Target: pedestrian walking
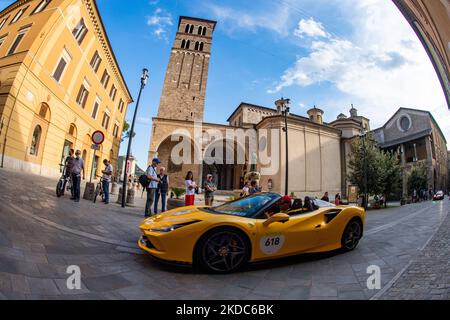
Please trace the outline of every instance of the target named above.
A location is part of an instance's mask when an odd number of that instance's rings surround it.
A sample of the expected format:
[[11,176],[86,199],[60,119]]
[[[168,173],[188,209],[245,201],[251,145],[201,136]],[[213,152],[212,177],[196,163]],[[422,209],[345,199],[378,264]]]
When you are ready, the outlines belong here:
[[158,185],[159,181],[157,170],[158,166],[161,162],[158,158],[154,158],[151,165],[147,168],[146,172],[147,178],[149,182],[147,187],[146,189],[147,193],[147,197],[145,211],[145,217],[150,217],[152,214],[152,209],[153,203],[155,199],[156,190],[158,189]]
[[337,193],[335,197],[335,205],[338,206],[340,205],[341,201],[341,197],[340,193]]
[[249,195],[250,184],[247,180],[243,186],[242,190],[240,194],[241,197],[245,197]]
[[186,190],[185,197],[185,206],[190,206],[194,205],[195,201],[195,191],[196,187],[197,187],[193,177],[193,172],[189,171],[186,176],[185,181],[185,186]]
[[[63,196],[66,189],[67,182],[69,177],[71,177],[72,173],[71,174],[74,157],[74,153],[75,153],[74,149],[70,149],[69,154],[66,158],[64,163],[65,167],[65,178],[63,186],[62,195]],[[71,191],[71,198],[75,197],[74,196],[74,189],[72,186]]]
[[71,170],[74,193],[73,197],[71,199],[75,201],[75,202],[79,202],[80,201],[81,185],[81,177],[85,179],[84,161],[81,157],[81,151],[77,150],[75,154],[75,157],[73,161]]
[[169,188],[169,178],[164,167],[160,167],[160,172],[158,175],[159,182],[158,183],[158,187],[156,191],[155,197],[154,212],[156,215],[158,212],[158,205],[160,197],[161,199],[161,212],[165,212],[166,210],[166,201]]
[[213,180],[213,177],[210,173],[209,175],[208,173],[207,178],[204,184],[205,194],[205,205],[207,206],[211,206],[213,205],[214,197],[214,193],[217,189],[217,187]]
[[102,172],[103,175],[102,180],[102,185],[104,194],[104,198],[103,202],[106,204],[109,204],[110,183],[111,181],[113,170],[111,163],[106,159],[104,159],[103,164],[105,165],[105,169]]

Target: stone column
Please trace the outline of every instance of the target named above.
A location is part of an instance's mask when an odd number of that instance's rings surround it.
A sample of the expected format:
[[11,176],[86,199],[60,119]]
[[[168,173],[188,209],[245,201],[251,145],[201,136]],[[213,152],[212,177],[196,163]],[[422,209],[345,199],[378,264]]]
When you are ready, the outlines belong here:
[[427,160],[426,164],[427,168],[427,184],[428,184],[427,188],[431,187],[434,191],[435,185],[434,187],[434,183],[433,174],[434,176],[433,167],[433,153],[432,149],[431,136],[426,136],[425,139],[427,155]]
[[408,197],[407,182],[406,163],[405,148],[403,143],[400,147],[401,149],[401,153],[400,151],[401,157],[402,176],[402,194],[403,198],[407,198]]

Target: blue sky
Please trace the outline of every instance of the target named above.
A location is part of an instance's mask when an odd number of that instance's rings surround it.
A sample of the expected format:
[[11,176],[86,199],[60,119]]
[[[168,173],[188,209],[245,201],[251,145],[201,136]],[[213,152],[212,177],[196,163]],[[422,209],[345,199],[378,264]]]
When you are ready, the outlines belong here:
[[[151,127],[151,118],[156,115],[171,47],[174,39],[179,16],[184,15],[215,20],[219,22],[214,34],[205,110],[205,121],[223,123],[241,101],[272,107],[275,100],[282,96],[291,98],[293,112],[303,115],[315,104],[325,111],[325,121],[333,121],[340,112],[347,113],[352,102],[361,114],[371,119],[372,129],[383,125],[399,106],[431,110],[446,135],[450,139],[450,117],[439,82],[425,51],[405,20],[391,1],[371,0],[223,0],[219,1],[207,0],[96,0],[114,50],[133,97],[137,97],[141,69],[146,66],[150,71],[149,83],[143,94],[138,114],[137,135],[133,143],[133,151],[141,168],[146,166]],[[135,108],[131,104],[126,119],[131,119]],[[0,5],[6,5],[12,1],[0,1]],[[126,148],[126,141],[121,148],[122,154]]]

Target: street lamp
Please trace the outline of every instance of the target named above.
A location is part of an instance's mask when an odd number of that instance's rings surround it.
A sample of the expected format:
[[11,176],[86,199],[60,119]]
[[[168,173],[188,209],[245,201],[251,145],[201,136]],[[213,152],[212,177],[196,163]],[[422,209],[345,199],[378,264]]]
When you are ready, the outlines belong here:
[[364,198],[363,205],[365,210],[367,210],[368,206],[368,194],[367,196],[368,190],[367,173],[368,169],[367,160],[367,151],[365,142],[367,134],[367,130],[361,130],[361,132],[359,136],[362,141],[363,149],[363,158],[364,182],[363,180],[364,188]]
[[122,208],[126,207],[125,206],[126,198],[126,187],[128,178],[127,175],[127,167],[130,156],[131,150],[132,141],[134,133],[134,128],[137,115],[137,113],[142,92],[146,85],[149,77],[149,73],[148,69],[144,68],[143,71],[141,78],[141,84],[139,93],[136,105],[132,122],[129,136],[127,152],[124,165],[123,179],[122,196]]
[[283,130],[285,133],[285,157],[286,155],[285,162],[285,195],[288,195],[289,191],[288,186],[289,188],[288,180],[289,174],[289,170],[288,137],[288,127],[287,118],[289,114],[290,110],[290,99],[285,99],[281,98],[281,99],[276,101],[275,104],[277,106],[277,110],[281,111],[281,113],[284,117],[284,120],[285,124]]

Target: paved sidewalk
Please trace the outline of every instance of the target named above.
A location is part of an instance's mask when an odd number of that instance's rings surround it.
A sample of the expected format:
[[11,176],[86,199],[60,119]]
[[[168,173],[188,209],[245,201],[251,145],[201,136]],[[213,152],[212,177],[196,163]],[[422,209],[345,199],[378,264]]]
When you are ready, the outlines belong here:
[[[393,286],[384,293],[381,298],[385,300],[398,299],[404,300],[431,299],[446,300],[450,299],[450,214],[448,214],[438,231],[431,240],[420,255],[415,258],[393,285]],[[447,199],[443,201],[449,203]]]

